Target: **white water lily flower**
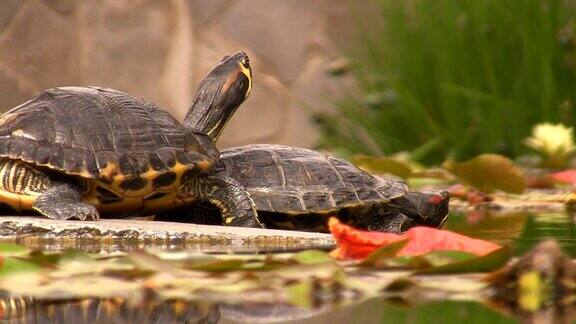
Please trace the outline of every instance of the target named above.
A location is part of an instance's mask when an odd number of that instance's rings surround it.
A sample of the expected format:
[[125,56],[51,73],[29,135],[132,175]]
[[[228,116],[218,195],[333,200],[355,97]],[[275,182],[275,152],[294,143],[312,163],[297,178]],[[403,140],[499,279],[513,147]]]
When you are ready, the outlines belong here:
[[527,138],[524,142],[525,144],[543,155],[548,159],[548,164],[552,164],[556,167],[561,167],[557,164],[562,164],[566,163],[568,158],[576,151],[576,147],[574,143],[573,134],[573,129],[562,124],[542,123],[534,126],[531,137]]

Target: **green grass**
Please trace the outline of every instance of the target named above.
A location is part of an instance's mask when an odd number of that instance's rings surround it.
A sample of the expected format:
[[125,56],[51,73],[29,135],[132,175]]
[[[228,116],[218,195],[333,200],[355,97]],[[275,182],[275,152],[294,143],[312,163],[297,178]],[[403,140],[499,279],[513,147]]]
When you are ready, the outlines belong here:
[[361,32],[351,56],[359,86],[359,92],[337,103],[337,114],[333,116],[322,116],[316,120],[323,134],[321,144],[337,151],[349,154],[364,153],[375,155],[390,154],[399,151],[410,151],[414,159],[429,164],[439,163],[448,157],[461,160],[485,152],[499,153],[514,157],[529,150],[521,143],[535,123],[546,121],[575,125],[576,115],[573,111],[576,97],[576,6],[574,1],[548,0],[403,0],[372,0],[376,2],[379,24],[362,24],[362,19],[357,20]]

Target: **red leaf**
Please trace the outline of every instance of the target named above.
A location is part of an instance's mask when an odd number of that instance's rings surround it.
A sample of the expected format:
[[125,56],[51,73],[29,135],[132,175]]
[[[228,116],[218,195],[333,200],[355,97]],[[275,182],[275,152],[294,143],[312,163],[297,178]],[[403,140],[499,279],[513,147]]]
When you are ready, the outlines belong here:
[[554,181],[567,183],[572,184],[576,184],[576,170],[572,169],[571,170],[567,170],[551,174],[550,176]]
[[502,247],[494,243],[482,240],[472,238],[452,232],[428,227],[416,227],[412,228],[403,234],[363,231],[341,223],[335,218],[331,218],[329,222],[329,228],[337,243],[338,247],[330,253],[332,256],[339,259],[360,259],[364,258],[379,248],[401,240],[408,240],[408,243],[396,254],[399,256],[407,255],[411,256],[425,254],[429,252],[443,250],[458,251],[467,252],[478,255],[484,255]]

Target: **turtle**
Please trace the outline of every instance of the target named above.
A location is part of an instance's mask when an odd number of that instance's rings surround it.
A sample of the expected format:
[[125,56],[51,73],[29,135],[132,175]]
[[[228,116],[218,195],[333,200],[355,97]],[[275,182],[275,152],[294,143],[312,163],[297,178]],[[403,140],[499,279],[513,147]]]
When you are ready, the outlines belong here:
[[[269,144],[253,144],[224,150],[215,168],[215,174],[224,175],[235,180],[240,185],[235,193],[248,199],[249,203],[257,213],[261,223],[271,228],[327,231],[325,216],[333,215],[362,228],[373,230],[399,232],[416,225],[425,225],[440,228],[447,219],[450,194],[446,191],[434,192],[411,192],[404,181],[398,178],[375,176],[359,169],[348,161],[323,153],[303,148]],[[166,220],[220,224],[220,217],[214,217],[226,210],[206,200],[198,200],[194,204],[156,215],[157,220]],[[213,117],[211,124],[221,127],[207,127],[206,108],[202,105],[194,104],[188,112],[183,125],[196,132],[206,133],[216,143],[225,125],[235,111],[231,110],[219,116],[221,120]],[[208,77],[204,82],[211,82]]]
[[227,225],[262,227],[252,206],[237,181],[223,174],[215,175],[212,170],[220,154],[208,133],[220,132],[227,119],[250,94],[252,78],[248,56],[243,51],[224,57],[208,74],[197,90],[191,109],[197,106],[205,115],[193,120],[206,130],[198,132],[184,126],[171,115],[153,103],[118,90],[92,86],[86,87],[60,87],[44,90],[30,100],[0,115],[0,203],[3,211],[35,211],[48,218],[59,219],[97,220],[101,217],[124,217],[136,214],[148,214],[180,206],[201,199],[223,207],[222,217]]
[[[441,227],[447,219],[449,196],[448,191],[432,192],[411,192],[403,179],[390,176],[375,176],[358,168],[348,161],[331,155],[305,148],[271,144],[253,144],[221,150],[221,156],[215,167],[215,173],[229,176],[239,182],[248,193],[257,211],[260,221],[268,228],[327,232],[327,217],[335,216],[344,222],[365,230],[392,232],[400,233],[416,225],[435,227]],[[183,221],[214,222],[219,211],[204,202],[198,201],[197,203],[165,213],[160,213],[158,219],[170,219]]]

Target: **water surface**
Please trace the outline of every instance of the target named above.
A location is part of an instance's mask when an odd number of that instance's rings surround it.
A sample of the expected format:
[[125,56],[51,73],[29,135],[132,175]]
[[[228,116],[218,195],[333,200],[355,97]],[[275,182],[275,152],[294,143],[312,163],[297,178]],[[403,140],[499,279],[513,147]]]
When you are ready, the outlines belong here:
[[[369,300],[345,307],[323,307],[316,309],[303,309],[287,305],[224,305],[188,304],[183,312],[181,305],[177,313],[171,308],[161,304],[152,313],[146,313],[142,307],[127,305],[117,305],[119,312],[108,312],[111,308],[110,302],[93,302],[87,307],[85,302],[82,307],[90,312],[88,318],[85,312],[76,310],[74,303],[60,303],[55,306],[50,304],[36,302],[13,317],[23,319],[23,322],[45,323],[56,322],[63,319],[92,323],[105,322],[117,315],[124,316],[123,321],[144,323],[148,321],[201,322],[237,323],[254,322],[303,323],[426,323],[512,323],[517,321],[520,316],[527,321],[526,314],[521,315],[507,314],[505,310],[496,310],[480,303],[468,301],[437,301],[417,300],[391,303],[380,298]],[[576,258],[576,230],[573,219],[570,215],[563,213],[513,213],[505,214],[455,213],[450,216],[445,228],[474,237],[512,246],[515,255],[520,256],[544,238],[555,238],[569,255]],[[128,251],[140,248],[160,248],[168,250],[184,248],[167,245],[141,244],[128,245],[111,242],[110,246],[96,246],[86,245],[76,242],[74,248],[91,252],[124,250]],[[195,251],[233,253],[263,253],[286,252],[272,249],[259,251],[248,249],[234,251],[227,247],[199,245],[184,247]],[[558,314],[565,316],[566,310],[556,310],[552,304],[552,308],[530,316],[540,316],[544,322],[555,322]],[[34,247],[45,249],[63,248],[66,246],[52,246],[48,243]],[[55,318],[46,317],[46,312],[59,315]]]

